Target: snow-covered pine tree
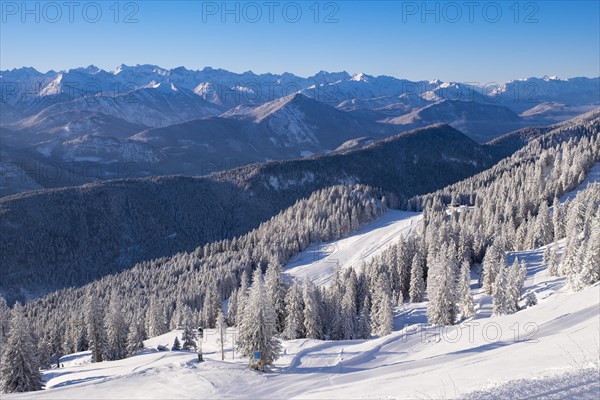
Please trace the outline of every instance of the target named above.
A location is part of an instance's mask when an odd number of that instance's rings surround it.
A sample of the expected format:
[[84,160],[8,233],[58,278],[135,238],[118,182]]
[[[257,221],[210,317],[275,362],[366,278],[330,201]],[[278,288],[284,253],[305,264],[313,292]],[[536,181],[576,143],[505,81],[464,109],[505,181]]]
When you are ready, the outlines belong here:
[[241,320],[244,312],[244,308],[246,304],[248,297],[248,275],[245,269],[242,273],[240,280],[240,286],[237,293],[237,301],[236,320],[235,322],[237,327],[241,324]]
[[150,305],[148,311],[148,323],[147,332],[149,337],[153,337],[161,335],[167,332],[168,330],[166,319],[165,310],[161,305],[156,298],[151,298]]
[[498,240],[488,247],[483,260],[483,288],[486,294],[492,294],[493,290],[493,284],[494,284],[497,272],[500,268],[504,267],[504,248],[500,244]]
[[172,351],[177,351],[181,350],[181,345],[178,337],[176,335],[173,344],[171,348]]
[[579,280],[582,286],[592,285],[600,280],[600,212],[597,212],[592,221],[590,235],[587,241],[581,274],[580,275]]
[[105,319],[106,326],[107,340],[106,356],[108,360],[118,360],[127,357],[127,345],[128,327],[123,315],[123,308],[121,303],[117,294],[113,292]]
[[356,338],[357,334],[357,329],[356,324],[357,320],[356,307],[356,294],[354,290],[348,290],[348,287],[343,296],[341,304],[341,316],[342,339],[345,340],[352,339]]
[[394,266],[397,272],[398,280],[398,294],[402,293],[402,298],[404,299],[409,297],[409,291],[411,278],[412,256],[406,240],[401,237],[397,245],[395,259],[397,265]]
[[552,242],[554,237],[554,231],[552,218],[550,214],[549,208],[547,202],[543,201],[539,208],[537,218],[536,218],[533,241],[532,246],[536,248]]
[[183,340],[182,348],[185,350],[191,350],[195,349],[197,345],[195,339],[194,331],[192,326],[191,323],[186,321],[184,324],[184,329],[182,335],[182,342]]
[[37,359],[35,353],[35,347],[33,341],[30,324],[25,316],[25,312],[23,306],[18,303],[12,309],[8,333],[2,356],[0,372],[0,392],[8,393],[33,391],[42,389],[41,376]]
[[304,311],[303,315],[304,323],[304,330],[307,338],[322,339],[323,335],[322,324],[322,315],[319,295],[314,283],[307,278],[304,283],[303,294]]
[[76,320],[75,333],[75,351],[80,352],[89,349],[89,342],[87,338],[87,326],[85,322],[85,317],[83,318],[79,318]]
[[461,273],[459,281],[458,294],[458,311],[462,319],[470,318],[474,313],[473,298],[470,288],[470,283],[471,279],[470,272],[470,264],[468,260],[464,260],[462,264],[461,269]]
[[503,266],[497,271],[495,280],[493,286],[493,315],[499,316],[502,315],[510,314],[512,308],[510,304],[511,302],[509,294],[508,282],[507,277],[507,268]]
[[51,361],[58,369],[60,366],[60,358],[64,355],[63,346],[63,333],[61,328],[57,325],[55,325],[52,330],[50,334],[49,340],[51,355]]
[[296,281],[294,281],[286,296],[286,317],[284,327],[283,335],[287,340],[296,339],[304,337],[304,311],[302,295],[300,287]]
[[285,306],[285,297],[287,289],[282,275],[282,268],[280,263],[273,257],[269,262],[265,275],[265,284],[276,314],[276,326],[277,332],[282,332],[284,328],[285,318],[286,313]]
[[373,302],[371,316],[371,324],[372,332],[377,335],[382,336],[388,335],[392,331],[393,321],[393,314],[391,294],[391,289],[389,281],[386,277],[380,276],[376,283],[375,289],[376,289],[372,296],[373,298]]
[[129,329],[127,337],[127,355],[131,356],[135,355],[138,351],[140,351],[145,347],[143,342],[144,338],[143,326],[139,321],[133,320],[129,326]]
[[[37,339],[37,347],[36,352],[38,364],[40,369],[48,369],[51,367],[52,357],[52,351],[49,337],[42,337]],[[34,342],[36,341],[34,338]]]
[[427,282],[427,290],[429,301],[427,310],[428,322],[434,325],[451,325],[455,322],[456,316],[456,306],[455,302],[456,296],[456,288],[455,279],[456,281],[455,261],[450,259],[447,255],[448,251],[445,245],[440,251],[432,265],[430,265]]
[[344,338],[343,325],[343,320],[341,300],[343,298],[344,290],[341,278],[341,271],[339,265],[336,265],[334,271],[331,283],[326,290],[325,303],[326,318],[322,321],[326,332],[331,340],[340,340]]
[[235,326],[236,324],[236,320],[238,305],[238,290],[237,288],[232,291],[232,292],[229,298],[227,309],[227,318],[228,322],[231,326]]
[[411,273],[410,275],[411,277],[409,293],[411,302],[419,302],[423,301],[424,296],[426,287],[425,286],[424,274],[423,267],[423,260],[421,255],[419,251],[417,251],[414,256],[412,260]]
[[548,265],[548,271],[551,276],[558,276],[559,270],[560,261],[558,255],[558,246],[556,243],[552,243],[548,245],[549,252]]
[[512,266],[509,271],[508,276],[508,302],[507,309],[508,313],[512,313],[517,312],[519,308],[518,304],[525,279],[526,275],[526,264],[524,260],[520,263],[518,262],[518,258],[515,258]]
[[365,297],[362,307],[361,307],[357,325],[357,339],[370,339],[371,335],[370,309],[370,302],[369,297]]
[[555,197],[553,203],[552,220],[554,237],[554,241],[558,241],[559,239],[563,238],[565,234],[564,229],[565,229],[564,222],[564,214],[563,207],[557,197]]
[[85,306],[85,319],[87,330],[87,336],[89,343],[89,347],[92,353],[92,362],[103,362],[107,349],[107,341],[104,320],[104,313],[103,308],[94,289],[88,290]]
[[184,309],[182,341],[182,349],[186,350],[190,350],[195,349],[197,345],[195,339],[195,334],[193,313],[190,307],[186,305]]
[[[238,342],[238,348],[242,355],[250,358],[250,365],[257,369],[262,369],[262,365],[270,365],[277,358],[280,351],[280,344],[276,336],[276,316],[264,283],[260,268],[257,268],[253,275],[253,281],[249,293],[248,301],[244,309],[244,313],[241,321]],[[258,351],[261,355],[261,363],[257,363],[252,356]]]
[[219,310],[222,309],[222,303],[220,298],[217,284],[213,282],[208,284],[208,288],[205,295],[202,307],[201,318],[201,324],[203,328],[214,328],[216,324],[216,320]]
[[2,353],[1,349],[3,348],[3,343],[5,343],[8,333],[9,326],[10,320],[10,309],[7,304],[4,298],[0,294],[0,357]]

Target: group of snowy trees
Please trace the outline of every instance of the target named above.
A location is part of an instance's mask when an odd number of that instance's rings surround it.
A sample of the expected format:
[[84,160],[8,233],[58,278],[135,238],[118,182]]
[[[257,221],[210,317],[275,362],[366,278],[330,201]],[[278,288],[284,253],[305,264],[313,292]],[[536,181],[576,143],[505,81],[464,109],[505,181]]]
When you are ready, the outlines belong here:
[[562,275],[566,276],[571,287],[575,290],[579,290],[600,280],[600,184],[595,183],[580,193],[570,204],[566,212],[565,233],[566,237],[563,254],[559,262],[556,246],[549,246],[547,257],[551,272],[555,275]]
[[[7,335],[3,337],[0,343],[2,351],[2,355],[0,369],[0,392],[8,393],[15,392],[22,392],[39,390],[42,386],[39,361],[36,352],[34,339],[32,335],[32,329],[29,320],[26,315],[23,306],[17,303],[9,313],[8,309],[1,298],[0,301],[0,323],[4,324],[4,319],[10,315]],[[1,330],[6,327],[0,327]]]
[[[472,308],[467,293],[467,265],[479,265],[482,286],[485,292],[493,296],[493,313],[499,315],[516,312],[527,268],[516,260],[510,268],[506,265],[505,252],[539,247],[550,244],[544,256],[551,273],[567,276],[572,287],[577,290],[600,280],[599,257],[600,185],[595,184],[579,194],[574,201],[560,202],[558,198],[581,183],[592,166],[600,160],[600,123],[596,120],[578,130],[576,135],[567,136],[560,130],[535,141],[489,170],[432,194],[415,198],[408,202],[425,213],[420,251],[426,263],[429,304],[428,315],[431,323],[450,324],[459,309],[461,315],[468,316]],[[564,254],[559,261],[557,241],[566,237]],[[458,280],[458,264],[464,272]]]
[[[274,305],[276,332],[284,329],[287,287],[283,287],[280,273],[281,267],[290,257],[316,242],[337,239],[371,221],[383,212],[380,191],[362,185],[335,186],[315,192],[309,198],[303,199],[244,236],[207,244],[190,252],[141,263],[130,270],[106,277],[80,288],[61,290],[26,304],[23,310],[32,327],[31,332],[36,354],[36,365],[45,368],[59,361],[61,355],[90,349],[96,362],[121,358],[133,354],[140,349],[144,338],[159,335],[175,328],[184,328],[183,348],[192,348],[193,331],[196,327],[215,328],[224,299],[234,298],[233,291],[238,292],[242,306],[247,300],[244,287],[251,285],[248,279],[256,270],[264,271],[272,264],[279,269],[266,275],[265,287],[276,288],[267,292]],[[322,334],[315,325],[307,330],[316,336]],[[11,330],[4,328],[0,333],[4,335]],[[231,321],[236,318],[231,306]]]

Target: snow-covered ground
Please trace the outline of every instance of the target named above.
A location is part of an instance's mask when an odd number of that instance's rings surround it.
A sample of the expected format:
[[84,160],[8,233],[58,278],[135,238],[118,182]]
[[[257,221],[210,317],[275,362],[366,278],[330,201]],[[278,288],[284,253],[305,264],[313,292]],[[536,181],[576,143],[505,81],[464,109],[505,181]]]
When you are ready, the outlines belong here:
[[284,267],[285,273],[300,280],[308,278],[318,285],[327,285],[332,278],[335,267],[339,265],[342,270],[351,267],[359,269],[362,262],[367,262],[373,257],[380,253],[399,239],[400,235],[406,236],[413,230],[421,219],[421,213],[393,210],[389,209],[384,215],[345,238],[336,241],[314,244],[291,259]]
[[452,327],[437,327],[426,324],[426,302],[407,305],[396,310],[394,333],[383,338],[337,342],[302,339],[283,342],[284,352],[270,373],[262,374],[247,369],[245,361],[231,351],[234,332],[229,333],[223,362],[214,334],[206,332],[203,348],[205,362],[198,364],[196,353],[181,351],[156,352],[157,345],[170,346],[178,330],[144,342],[149,349],[134,357],[113,362],[89,363],[89,352],[66,356],[63,360],[66,367],[47,371],[43,374],[50,390],[6,397],[60,399],[105,398],[423,398],[469,397],[474,398],[528,397],[574,395],[585,398],[597,398],[600,388],[598,373],[600,285],[595,285],[574,294],[566,286],[563,278],[550,277],[542,260],[544,248],[509,254],[527,261],[528,271],[524,292],[535,290],[540,304],[510,315],[491,317],[491,298],[476,287],[476,279],[472,281],[477,312],[474,318]]

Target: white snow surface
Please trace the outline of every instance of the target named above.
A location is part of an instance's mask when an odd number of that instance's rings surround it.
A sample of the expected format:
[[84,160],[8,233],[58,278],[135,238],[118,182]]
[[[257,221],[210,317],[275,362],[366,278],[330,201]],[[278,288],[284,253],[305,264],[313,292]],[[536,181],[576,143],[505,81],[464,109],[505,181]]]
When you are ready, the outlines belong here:
[[339,264],[341,270],[352,267],[358,270],[362,262],[368,262],[371,258],[380,253],[399,239],[399,235],[407,236],[421,219],[421,213],[394,210],[389,209],[385,214],[374,221],[340,240],[315,244],[293,257],[284,267],[285,273],[301,281],[307,277],[318,285],[327,285],[333,276],[335,267]]
[[[550,277],[542,260],[544,248],[510,254],[509,259],[516,256],[527,261],[528,273],[524,293],[535,289],[540,304],[510,315],[491,317],[491,297],[482,293],[473,279],[476,313],[473,318],[451,327],[437,327],[426,324],[426,302],[406,305],[395,309],[394,333],[381,338],[337,342],[302,339],[283,342],[284,351],[270,372],[263,374],[251,371],[238,355],[232,361],[231,343],[232,333],[228,335],[226,360],[222,361],[214,336],[207,332],[203,348],[206,362],[198,364],[196,353],[181,351],[160,352],[149,349],[136,356],[123,360],[99,363],[81,362],[82,358],[89,360],[89,352],[65,356],[65,367],[44,372],[48,390],[5,397],[10,398],[77,399],[86,398],[102,399],[135,398],[153,399],[172,398],[345,398],[504,398],[513,394],[515,398],[552,396],[571,393],[582,398],[595,398],[598,391],[599,323],[600,288],[598,284],[573,294],[566,286],[564,278]],[[177,330],[145,342],[146,346],[171,345]]]

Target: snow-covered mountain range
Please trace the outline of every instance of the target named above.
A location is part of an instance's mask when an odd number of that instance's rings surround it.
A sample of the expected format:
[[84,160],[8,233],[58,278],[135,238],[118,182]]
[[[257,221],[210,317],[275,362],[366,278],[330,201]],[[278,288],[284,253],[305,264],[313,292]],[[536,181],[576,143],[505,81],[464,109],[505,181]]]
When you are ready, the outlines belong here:
[[[7,145],[2,153],[4,160],[20,159],[33,165],[78,162],[92,163],[100,170],[113,170],[126,163],[135,163],[135,171],[126,177],[174,174],[199,175],[233,166],[279,159],[297,158],[330,152],[350,141],[366,143],[407,130],[435,123],[447,123],[482,143],[519,128],[552,124],[566,120],[598,106],[600,97],[600,78],[532,78],[493,85],[439,81],[413,81],[387,76],[322,71],[310,77],[300,77],[289,73],[275,74],[236,73],[208,67],[201,70],[190,70],[183,67],[167,69],[152,65],[122,66],[108,72],[94,66],[42,73],[32,68],[23,68],[0,72],[0,132],[3,143]],[[71,181],[75,184],[108,178],[110,174],[101,173]],[[31,186],[9,187],[3,186],[1,195],[19,192]],[[29,174],[35,186],[48,187],[40,178]]]

